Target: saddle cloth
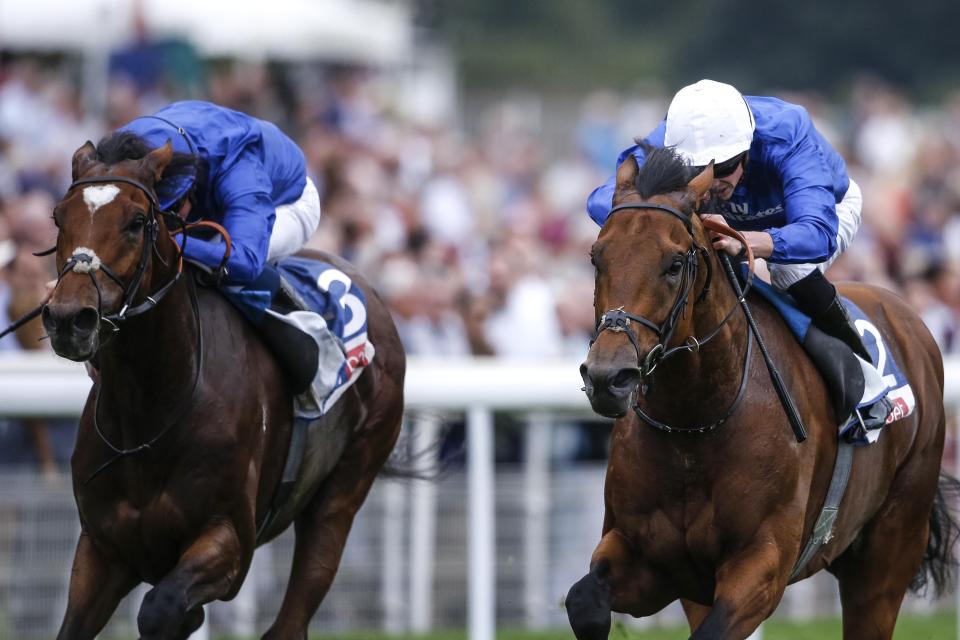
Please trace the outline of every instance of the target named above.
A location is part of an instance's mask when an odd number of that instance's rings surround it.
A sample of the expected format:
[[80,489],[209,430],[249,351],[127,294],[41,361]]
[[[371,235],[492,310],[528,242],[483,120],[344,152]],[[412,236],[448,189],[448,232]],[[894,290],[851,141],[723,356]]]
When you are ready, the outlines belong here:
[[[895,360],[884,337],[863,311],[847,298],[841,298],[874,364],[869,363],[860,358],[856,358],[863,370],[865,384],[862,397],[856,406],[857,410],[868,407],[885,398],[893,407],[886,420],[885,425],[912,414],[916,404],[914,393]],[[784,319],[787,325],[800,343],[804,345],[812,320],[799,309],[790,294],[779,291],[764,281],[755,278],[752,289],[771,303]],[[840,434],[853,444],[866,444],[874,442],[879,438],[880,429],[863,429],[855,412],[846,422],[840,425]]]
[[[295,417],[312,420],[324,414],[358,378],[375,354],[374,346],[368,339],[365,295],[346,273],[331,264],[305,258],[289,257],[275,264],[280,281],[271,286],[263,286],[266,277],[243,287],[222,287],[221,291],[249,319],[257,326],[266,326],[268,320],[288,327],[297,338],[286,348],[313,352],[311,340],[316,346],[316,371],[309,370],[304,388],[294,398]],[[279,310],[270,306],[279,286],[301,309],[293,310]],[[312,354],[308,361],[314,366]]]

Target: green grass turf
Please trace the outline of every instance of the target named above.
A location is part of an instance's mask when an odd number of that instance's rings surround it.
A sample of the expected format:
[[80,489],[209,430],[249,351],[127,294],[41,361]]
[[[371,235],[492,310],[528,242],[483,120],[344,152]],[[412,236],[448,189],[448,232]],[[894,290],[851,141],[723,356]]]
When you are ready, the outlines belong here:
[[[900,616],[894,636],[894,640],[957,640],[956,614],[951,611],[930,616]],[[841,627],[838,617],[800,623],[781,621],[770,621],[764,627],[763,640],[841,640]],[[310,634],[310,640],[467,640],[466,630],[455,630],[416,636],[389,636],[376,632],[330,635]],[[610,640],[685,640],[688,636],[687,628],[683,627],[645,631],[636,631],[615,623],[610,635]],[[543,632],[533,632],[509,630],[504,629],[497,632],[497,640],[573,640],[572,632],[565,629]],[[227,637],[216,640],[232,640]]]

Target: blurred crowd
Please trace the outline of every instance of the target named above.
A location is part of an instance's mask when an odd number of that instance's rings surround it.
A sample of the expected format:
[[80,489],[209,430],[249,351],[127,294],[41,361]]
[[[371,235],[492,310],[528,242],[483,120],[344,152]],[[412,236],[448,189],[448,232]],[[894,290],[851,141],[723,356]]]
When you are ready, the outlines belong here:
[[[6,55],[0,58],[0,327],[32,307],[51,276],[52,260],[31,257],[31,252],[51,246],[56,235],[49,214],[70,180],[70,155],[84,142],[175,99],[204,98],[276,122],[303,147],[311,175],[322,192],[323,219],[310,245],[349,258],[376,283],[391,307],[409,354],[431,356],[493,355],[508,358],[575,358],[584,356],[593,322],[593,273],[587,254],[598,230],[583,211],[587,194],[613,171],[617,152],[652,129],[665,111],[670,94],[627,96],[601,92],[578,98],[567,121],[544,132],[544,118],[529,117],[528,110],[550,111],[550,104],[502,97],[470,122],[412,117],[399,108],[382,73],[357,67],[223,62],[207,66],[180,50],[141,44],[113,54],[105,106],[93,114],[73,64],[64,59]],[[864,193],[864,223],[851,249],[829,271],[834,280],[861,280],[898,290],[922,315],[945,353],[960,353],[960,92],[935,104],[918,105],[885,84],[865,79],[852,86],[847,101],[832,104],[813,94],[771,93],[806,106],[825,135],[838,147]],[[28,331],[0,341],[0,350],[43,349],[46,344]]]

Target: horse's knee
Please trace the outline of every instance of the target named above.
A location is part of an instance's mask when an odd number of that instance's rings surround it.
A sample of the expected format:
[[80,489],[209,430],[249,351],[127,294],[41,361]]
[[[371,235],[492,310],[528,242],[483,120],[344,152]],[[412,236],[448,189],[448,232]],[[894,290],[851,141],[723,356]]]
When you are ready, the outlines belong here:
[[[137,619],[140,635],[143,640],[177,640],[181,635],[181,630],[191,622],[195,622],[195,616],[187,617],[187,597],[183,591],[158,586],[150,590],[144,598]],[[199,609],[199,621],[194,629],[199,627],[203,620],[203,611]]]
[[591,571],[571,587],[567,595],[565,603],[569,621],[577,640],[606,640],[610,631],[611,621],[611,610],[609,594],[609,589],[604,579],[598,576],[595,572]]

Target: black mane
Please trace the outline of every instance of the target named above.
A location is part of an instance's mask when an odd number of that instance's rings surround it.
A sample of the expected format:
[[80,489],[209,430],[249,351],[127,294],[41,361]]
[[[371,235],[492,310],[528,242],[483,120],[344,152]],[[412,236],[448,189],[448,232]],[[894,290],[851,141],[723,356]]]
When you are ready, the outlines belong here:
[[694,176],[692,167],[671,147],[655,147],[646,143],[640,142],[641,148],[645,151],[646,157],[636,179],[636,188],[640,195],[646,199],[652,196],[684,190],[689,182]]
[[[101,139],[96,146],[97,160],[107,165],[112,165],[127,160],[140,160],[153,150],[141,137],[129,132],[121,131],[114,131]],[[190,154],[178,152],[174,152],[172,160],[164,170],[160,181],[156,186],[157,195],[162,200],[169,196],[169,192],[178,182],[177,178],[196,175],[196,179],[189,195],[193,194],[204,177],[203,164],[197,156]]]

